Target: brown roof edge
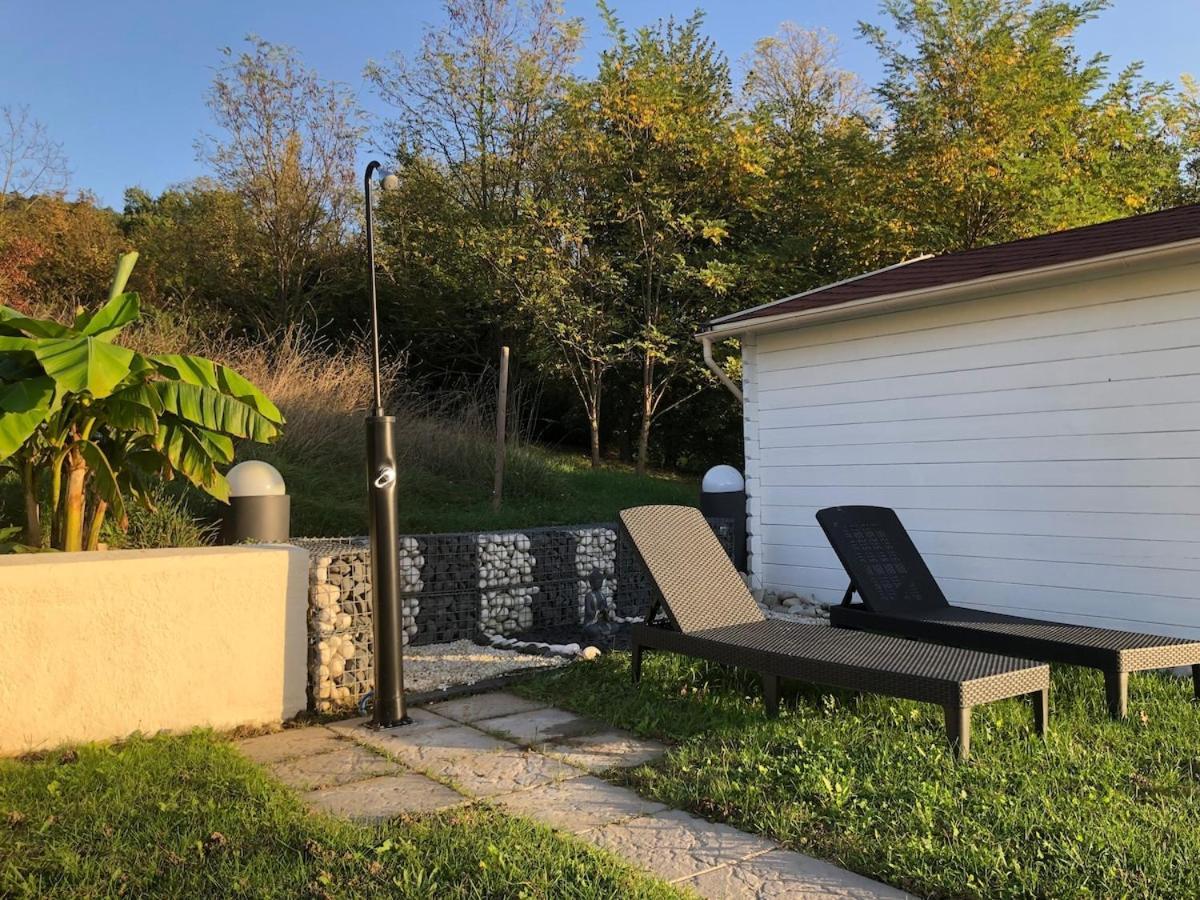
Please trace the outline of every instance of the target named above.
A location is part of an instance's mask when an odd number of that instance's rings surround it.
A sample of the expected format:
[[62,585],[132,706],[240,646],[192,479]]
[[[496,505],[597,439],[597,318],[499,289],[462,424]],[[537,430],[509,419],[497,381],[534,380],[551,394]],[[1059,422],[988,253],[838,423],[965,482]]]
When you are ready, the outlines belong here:
[[733,324],[869,299],[945,287],[1000,275],[1011,275],[1138,250],[1148,249],[1200,238],[1200,204],[1193,204],[990,246],[936,256],[926,256],[827,285],[704,323],[704,330],[727,330]]

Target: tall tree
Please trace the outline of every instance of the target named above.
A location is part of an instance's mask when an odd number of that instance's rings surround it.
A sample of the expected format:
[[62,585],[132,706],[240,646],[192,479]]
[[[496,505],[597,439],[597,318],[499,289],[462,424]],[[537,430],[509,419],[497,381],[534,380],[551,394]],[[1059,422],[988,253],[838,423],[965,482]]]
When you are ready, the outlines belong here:
[[627,286],[628,346],[639,370],[638,469],[646,471],[653,422],[690,396],[705,379],[692,338],[700,322],[726,308],[740,272],[733,250],[746,180],[762,174],[758,148],[734,106],[728,64],[713,43],[701,33],[702,17],[698,13],[684,22],[665,21],[630,35],[607,7],[601,5],[613,44],[602,53],[598,75],[573,91],[570,102],[581,130],[577,142],[579,158],[598,182],[601,201],[591,230]]
[[884,0],[883,9],[891,19],[897,38],[878,26],[861,24],[861,31],[882,56],[887,74],[877,93],[891,118],[893,158],[899,176],[901,213],[912,223],[920,250],[936,252],[974,247],[1135,213],[1161,204],[1177,185],[1181,155],[1173,135],[1179,120],[1167,86],[1143,81],[1136,65],[1125,69],[1109,85],[1104,55],[1082,60],[1073,41],[1077,30],[1107,6],[1105,0]]
[[540,240],[525,257],[537,261],[530,267],[542,273],[540,278],[519,278],[520,305],[536,329],[535,354],[542,370],[567,381],[578,398],[588,425],[591,466],[596,469],[601,464],[601,413],[605,382],[628,354],[626,335],[626,281],[591,229],[593,215],[598,210],[590,171],[575,158],[575,132],[564,128],[560,147],[557,196],[530,209]]
[[[579,20],[565,18],[560,0],[445,0],[447,26],[427,29],[418,51],[410,58],[396,53],[387,62],[368,64],[366,75],[392,111],[389,153],[398,161],[405,190],[382,210],[382,232],[393,249],[386,262],[408,268],[402,277],[442,284],[445,299],[457,308],[460,341],[465,323],[481,325],[479,357],[489,360],[500,341],[520,338],[523,333],[510,263],[529,245],[527,205],[545,196],[554,178],[546,159],[553,109],[568,85],[581,34]],[[411,271],[432,262],[438,270]]]
[[221,134],[204,136],[197,144],[197,154],[211,165],[219,181],[242,198],[265,240],[274,281],[274,304],[262,313],[267,325],[278,325],[293,319],[308,296],[327,277],[330,257],[340,249],[353,209],[354,168],[357,146],[363,133],[360,110],[348,88],[326,80],[304,65],[294,50],[250,36],[248,50],[235,56],[227,49],[227,60],[217,71],[206,101]]
[[909,242],[904,225],[893,213],[894,180],[880,128],[879,116],[866,87],[852,74],[838,67],[834,37],[785,22],[776,35],[759,40],[747,62],[741,100],[764,146],[766,177],[760,180],[754,204],[755,227],[750,301],[762,302],[896,260],[907,252]]

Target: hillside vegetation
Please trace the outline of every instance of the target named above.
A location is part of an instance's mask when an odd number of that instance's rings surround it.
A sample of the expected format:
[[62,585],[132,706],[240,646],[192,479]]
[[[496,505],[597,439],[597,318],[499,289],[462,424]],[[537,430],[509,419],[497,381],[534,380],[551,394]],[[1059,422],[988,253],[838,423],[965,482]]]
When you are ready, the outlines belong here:
[[[388,409],[399,418],[400,458],[400,525],[408,533],[517,527],[613,520],[620,508],[643,503],[696,503],[698,480],[665,474],[638,475],[631,466],[615,464],[593,469],[580,454],[554,450],[527,441],[518,433],[510,433],[503,504],[499,512],[491,509],[494,438],[490,422],[494,413],[480,389],[431,396],[406,379],[399,362],[384,371]],[[371,392],[370,358],[364,343],[335,344],[299,327],[289,328],[262,342],[214,336],[162,320],[131,335],[127,342],[147,352],[175,351],[205,355],[234,366],[272,397],[288,419],[281,438],[274,445],[240,444],[237,459],[261,458],[276,466],[284,476],[292,502],[293,536],[347,536],[367,533],[367,515],[364,415]],[[225,507],[177,482],[161,490],[154,512],[131,508],[128,533],[110,527],[106,536],[110,546],[191,545],[209,540]],[[20,521],[19,486],[13,477],[0,481],[0,526]]]

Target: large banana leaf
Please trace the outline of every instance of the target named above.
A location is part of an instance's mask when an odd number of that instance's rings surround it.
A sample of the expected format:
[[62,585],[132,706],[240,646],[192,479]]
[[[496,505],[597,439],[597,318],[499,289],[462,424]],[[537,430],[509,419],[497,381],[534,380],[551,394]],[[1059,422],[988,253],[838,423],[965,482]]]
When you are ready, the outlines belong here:
[[108,503],[113,517],[116,521],[123,521],[125,517],[124,503],[115,473],[106,456],[99,446],[90,441],[78,441],[73,445],[78,449],[91,470],[94,488],[101,498]]
[[6,459],[19,449],[43,422],[53,407],[54,383],[49,377],[39,376],[4,386],[0,390],[0,460]]
[[158,418],[164,411],[164,407],[157,391],[150,384],[136,384],[116,391],[103,402],[106,422],[118,428],[132,430],[150,436],[156,435],[158,428]]
[[130,368],[136,354],[129,350],[91,336],[79,336],[67,338],[39,340],[33,350],[48,376],[52,377],[62,393],[89,393],[95,398],[107,397],[130,373]]
[[22,336],[14,336],[0,335],[0,352],[23,352],[21,351],[33,352],[38,345],[38,340]]
[[179,381],[160,381],[152,383],[161,400],[164,410],[204,429],[265,443],[273,440],[279,435],[279,427],[249,404],[211,388]]
[[232,463],[235,455],[233,441],[226,435],[200,428],[194,428],[193,431],[204,444],[216,462],[220,464],[227,464]]
[[110,341],[126,325],[138,319],[140,315],[140,302],[137,293],[123,293],[113,297],[94,313],[83,313],[76,317],[73,329],[80,334],[99,337]]
[[67,336],[71,334],[71,329],[52,320],[35,319],[27,317],[16,311],[6,306],[0,306],[0,334],[7,334],[11,335],[22,334],[37,338],[50,338]]
[[223,475],[217,470],[214,460],[207,447],[187,425],[178,421],[160,423],[157,446],[167,457],[175,471],[179,472],[193,484],[220,500],[228,502],[229,486]]
[[153,360],[167,370],[169,375],[184,383],[214,389],[231,396],[251,406],[260,414],[275,424],[284,424],[284,418],[279,410],[256,386],[232,369],[202,357],[179,354],[154,355]]

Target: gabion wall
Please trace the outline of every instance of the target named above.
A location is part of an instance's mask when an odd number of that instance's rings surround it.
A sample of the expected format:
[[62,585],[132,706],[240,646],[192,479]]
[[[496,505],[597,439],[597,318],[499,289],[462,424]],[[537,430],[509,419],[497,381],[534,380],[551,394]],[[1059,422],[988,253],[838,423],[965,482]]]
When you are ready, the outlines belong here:
[[[621,617],[639,617],[648,605],[651,589],[644,570],[630,547],[622,546],[615,524],[528,529],[502,532],[413,535],[401,538],[399,567],[405,644],[420,645],[475,638],[479,633],[504,636],[580,623],[590,574],[596,568],[606,576],[603,589]],[[354,705],[372,688],[372,635],[369,551],[366,539],[299,539],[294,542],[310,552],[310,703],[318,712]],[[728,520],[713,520],[713,527],[728,553],[732,546],[732,529]]]

